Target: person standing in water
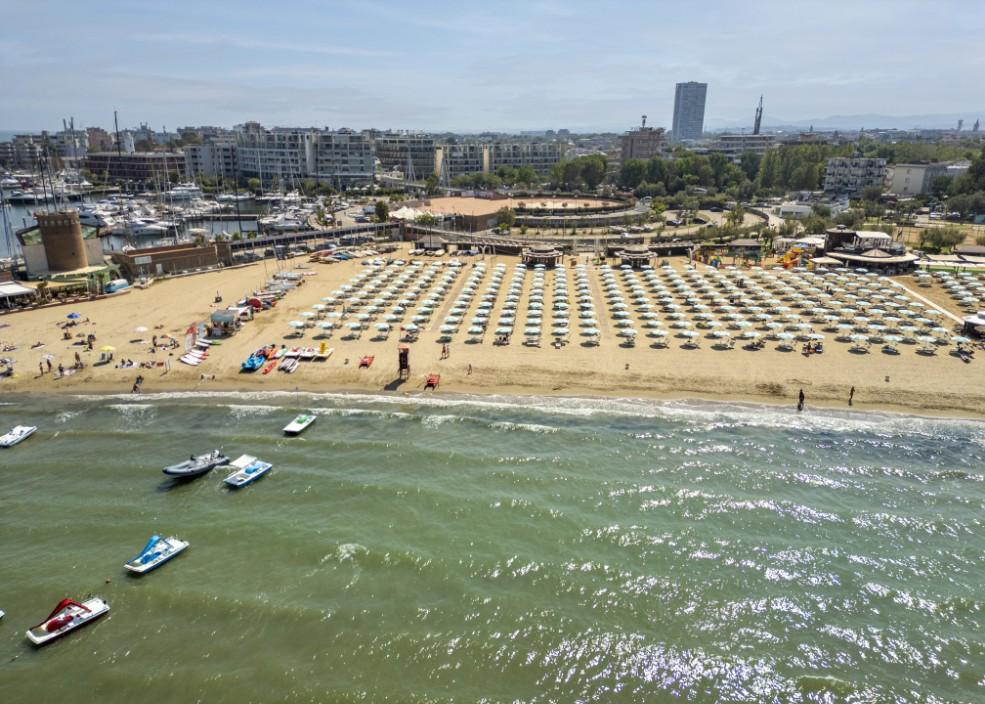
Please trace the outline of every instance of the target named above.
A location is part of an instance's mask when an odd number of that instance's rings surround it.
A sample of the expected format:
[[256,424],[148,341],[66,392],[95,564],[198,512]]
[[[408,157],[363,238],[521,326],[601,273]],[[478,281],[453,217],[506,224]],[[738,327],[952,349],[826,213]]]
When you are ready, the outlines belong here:
[[853,399],[855,392],[855,388],[853,385],[850,390],[848,401],[848,405],[851,406],[853,405]]
[[797,411],[801,411],[804,409],[805,399],[805,395],[802,388],[799,392]]

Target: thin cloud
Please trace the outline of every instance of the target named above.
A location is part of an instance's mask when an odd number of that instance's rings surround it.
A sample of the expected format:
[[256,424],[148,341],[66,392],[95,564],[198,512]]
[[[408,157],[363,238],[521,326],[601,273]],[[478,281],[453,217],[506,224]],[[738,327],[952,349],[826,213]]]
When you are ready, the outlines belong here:
[[393,52],[329,44],[309,44],[294,42],[289,43],[219,34],[175,33],[145,33],[134,36],[135,40],[171,43],[179,43],[202,46],[220,46],[257,51],[276,51],[365,58],[391,58],[397,55]]

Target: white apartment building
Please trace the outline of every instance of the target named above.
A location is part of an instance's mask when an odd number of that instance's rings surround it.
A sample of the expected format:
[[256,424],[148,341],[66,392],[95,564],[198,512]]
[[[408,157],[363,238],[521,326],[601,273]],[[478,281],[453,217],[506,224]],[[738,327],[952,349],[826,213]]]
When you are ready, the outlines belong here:
[[514,168],[529,167],[540,175],[546,175],[564,156],[565,144],[561,142],[539,142],[511,141],[509,142],[446,144],[435,147],[435,174],[450,179],[463,175],[478,173],[494,173],[498,169],[504,167]]
[[723,133],[717,136],[708,147],[709,152],[721,153],[729,158],[734,163],[738,163],[741,159],[742,154],[749,152],[762,156],[769,150],[777,146],[776,138],[772,135],[756,134]]

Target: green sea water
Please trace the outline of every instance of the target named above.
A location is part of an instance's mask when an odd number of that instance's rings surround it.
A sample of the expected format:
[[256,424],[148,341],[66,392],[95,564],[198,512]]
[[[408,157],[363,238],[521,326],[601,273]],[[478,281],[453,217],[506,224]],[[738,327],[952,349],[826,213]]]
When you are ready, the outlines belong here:
[[[38,435],[0,455],[0,646],[0,702],[663,702],[985,702],[985,425],[972,422],[706,404],[560,399],[261,394],[172,394],[148,397],[0,398],[0,425],[37,424]],[[160,467],[217,446],[271,461],[271,473],[244,491],[225,490],[221,470],[183,485],[166,481]],[[23,634],[63,598],[99,594],[113,606],[109,616],[39,650],[29,646]],[[121,567],[155,532],[191,541],[187,552],[147,576],[130,578]],[[318,412],[319,420],[300,438],[284,438],[279,431],[300,407]]]

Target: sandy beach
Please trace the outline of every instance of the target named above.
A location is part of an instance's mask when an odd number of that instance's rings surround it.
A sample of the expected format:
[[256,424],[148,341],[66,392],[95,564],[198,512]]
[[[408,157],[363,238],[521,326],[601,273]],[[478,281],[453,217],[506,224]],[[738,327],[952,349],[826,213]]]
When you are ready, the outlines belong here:
[[[357,339],[343,339],[340,330],[325,340],[335,353],[325,362],[303,362],[296,373],[240,373],[240,364],[255,350],[266,345],[320,345],[319,329],[309,329],[299,340],[287,323],[368,268],[359,260],[333,264],[309,264],[301,259],[280,263],[281,269],[303,272],[305,284],[288,293],[272,310],[259,312],[238,334],[211,348],[207,361],[195,368],[179,363],[180,350],[149,352],[152,336],[172,335],[182,344],[189,326],[206,319],[216,307],[212,300],[220,291],[225,306],[262,287],[275,271],[273,262],[157,282],[148,288],[112,298],[0,316],[0,343],[15,348],[0,355],[14,361],[15,375],[0,381],[0,390],[16,393],[129,393],[138,374],[143,375],[143,393],[185,390],[351,390],[422,394],[428,374],[441,374],[439,392],[623,397],[728,399],[793,405],[803,389],[807,406],[847,407],[850,387],[855,387],[854,410],[877,409],[975,417],[985,416],[985,390],[980,359],[965,363],[944,347],[932,356],[918,355],[916,345],[899,344],[899,354],[888,354],[873,345],[867,354],[855,353],[828,333],[823,354],[803,355],[799,342],[784,352],[771,340],[760,350],[745,349],[737,339],[732,349],[715,347],[706,330],[697,330],[699,347],[689,350],[671,329],[665,346],[642,334],[631,347],[620,337],[602,297],[599,269],[587,267],[600,318],[598,345],[586,343],[575,328],[569,343],[557,348],[546,335],[539,347],[526,345],[519,335],[507,345],[494,345],[492,331],[474,344],[463,331],[453,336],[444,359],[437,330],[478,259],[468,257],[432,319],[422,326],[419,340],[410,344],[410,377],[400,381],[397,367],[398,325],[385,340],[376,339],[370,330]],[[86,351],[79,336],[66,341],[60,328],[72,311],[80,315],[70,334],[96,335],[93,352]],[[916,289],[912,276],[899,280],[921,296],[947,307],[947,295],[931,289]],[[513,256],[486,257],[487,272],[504,263],[508,281],[518,260]],[[72,366],[77,352],[86,366],[78,372],[58,378],[57,365]],[[115,347],[113,363],[95,366],[104,345]],[[156,363],[153,368],[117,368],[120,359]],[[360,369],[357,362],[366,354],[376,357],[372,367]],[[575,262],[567,261],[563,272],[571,286]],[[423,258],[425,268],[438,260],[446,271],[448,258]],[[673,261],[675,271],[684,272],[687,261]],[[526,276],[522,301],[529,294],[531,277]],[[48,373],[44,355],[50,355],[54,373]],[[942,316],[940,324],[950,327],[954,322]]]

